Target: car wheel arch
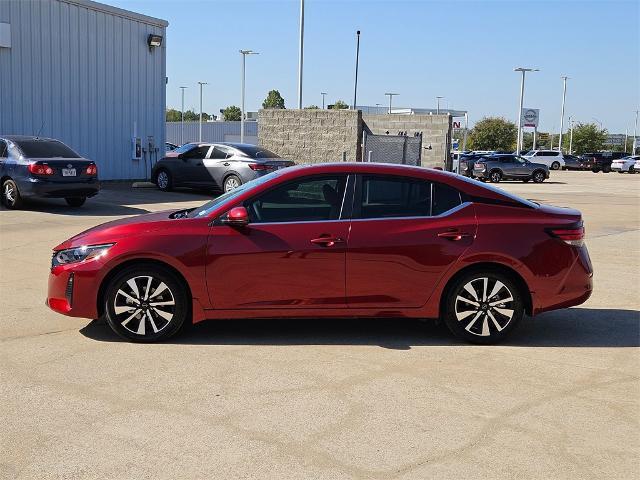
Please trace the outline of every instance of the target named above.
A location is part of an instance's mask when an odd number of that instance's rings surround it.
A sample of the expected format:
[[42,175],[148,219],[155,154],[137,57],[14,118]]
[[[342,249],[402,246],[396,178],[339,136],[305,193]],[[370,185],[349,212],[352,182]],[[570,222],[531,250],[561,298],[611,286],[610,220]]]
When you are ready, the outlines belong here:
[[[98,314],[101,318],[105,313],[104,308],[104,297],[110,282],[114,277],[127,268],[134,267],[138,267],[146,265],[167,270],[175,276],[181,283],[186,290],[187,299],[193,299],[193,295],[189,283],[185,277],[178,269],[166,262],[157,259],[147,258],[137,258],[123,261],[110,269],[101,281],[96,298],[96,305]],[[191,301],[189,307],[191,311]]]
[[533,300],[532,295],[527,283],[520,273],[515,269],[503,263],[491,262],[479,262],[467,265],[457,271],[448,278],[440,296],[438,313],[440,318],[444,315],[449,292],[457,280],[461,277],[470,273],[476,272],[497,272],[507,276],[512,279],[517,286],[521,293],[525,303],[525,311],[528,315],[532,315],[533,309]]

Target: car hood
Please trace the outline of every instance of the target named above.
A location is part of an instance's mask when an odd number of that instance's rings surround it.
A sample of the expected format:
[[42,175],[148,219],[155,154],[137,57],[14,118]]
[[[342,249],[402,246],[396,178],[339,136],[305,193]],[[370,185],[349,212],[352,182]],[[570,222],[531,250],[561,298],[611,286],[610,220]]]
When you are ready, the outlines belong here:
[[167,210],[164,211],[134,216],[112,221],[95,226],[76,235],[63,242],[53,249],[56,250],[78,247],[84,245],[93,245],[116,242],[121,238],[153,231],[166,227],[168,222],[174,222],[180,220],[170,218],[170,214],[176,210]]

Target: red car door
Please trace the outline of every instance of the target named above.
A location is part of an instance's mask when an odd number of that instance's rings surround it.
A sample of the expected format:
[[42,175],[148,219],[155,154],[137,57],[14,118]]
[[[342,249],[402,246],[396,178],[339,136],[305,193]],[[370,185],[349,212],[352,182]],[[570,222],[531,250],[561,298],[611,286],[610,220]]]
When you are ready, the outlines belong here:
[[358,179],[348,248],[346,258],[346,293],[348,306],[355,308],[402,308],[421,307],[426,303],[439,279],[473,242],[476,230],[475,214],[472,204],[462,203],[459,192],[447,185],[403,177],[362,176]]
[[302,178],[273,188],[244,203],[252,221],[245,227],[240,228],[221,225],[213,226],[208,243],[207,282],[213,309],[236,309],[345,307],[345,258],[350,221],[343,211],[344,197],[347,184],[347,175],[337,174]]

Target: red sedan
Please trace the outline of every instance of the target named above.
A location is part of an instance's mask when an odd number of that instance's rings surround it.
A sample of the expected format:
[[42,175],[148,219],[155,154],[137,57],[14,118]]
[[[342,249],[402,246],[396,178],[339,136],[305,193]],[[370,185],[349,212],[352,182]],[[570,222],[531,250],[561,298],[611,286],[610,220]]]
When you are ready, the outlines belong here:
[[71,316],[96,318],[103,315],[116,333],[132,341],[149,342],[169,338],[186,323],[223,318],[332,317],[385,317],[442,318],[454,334],[473,343],[498,342],[516,327],[525,313],[530,315],[584,303],[592,292],[592,267],[585,244],[581,212],[571,209],[540,205],[464,177],[430,169],[369,163],[343,163],[289,168],[261,177],[194,209],[147,214],[106,223],[71,238],[54,248],[47,303],[53,310]]

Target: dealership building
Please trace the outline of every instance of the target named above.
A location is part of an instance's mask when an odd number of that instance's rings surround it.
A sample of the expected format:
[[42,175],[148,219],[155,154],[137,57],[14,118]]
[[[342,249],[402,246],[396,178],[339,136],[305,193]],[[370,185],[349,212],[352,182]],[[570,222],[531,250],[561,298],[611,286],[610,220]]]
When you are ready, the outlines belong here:
[[0,0],[0,135],[19,134],[56,138],[64,142],[83,156],[96,161],[101,179],[140,179],[149,177],[150,165],[163,155],[165,138],[166,38],[166,21],[86,0]]

